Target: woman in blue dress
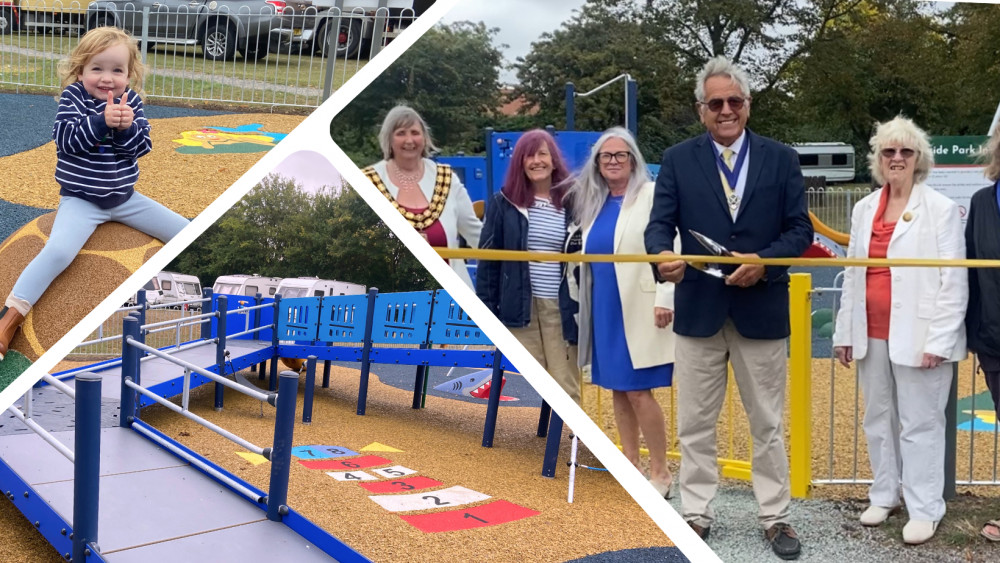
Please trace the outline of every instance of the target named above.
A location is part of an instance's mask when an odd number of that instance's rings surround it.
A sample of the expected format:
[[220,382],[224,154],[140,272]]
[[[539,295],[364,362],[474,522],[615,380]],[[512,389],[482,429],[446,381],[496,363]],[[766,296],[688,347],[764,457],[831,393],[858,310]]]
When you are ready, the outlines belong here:
[[[674,338],[669,326],[673,319],[673,284],[656,284],[650,266],[645,263],[584,263],[580,273],[579,365],[590,364],[593,383],[613,391],[614,412],[624,454],[638,469],[640,431],[649,451],[650,482],[662,496],[669,498],[672,478],[666,459],[666,427],[662,409],[652,394],[651,389],[672,385]],[[652,207],[653,187],[646,164],[631,134],[624,128],[616,127],[605,132],[595,144],[589,160],[568,195],[577,222],[583,229],[583,252],[590,254],[645,254],[644,233]]]

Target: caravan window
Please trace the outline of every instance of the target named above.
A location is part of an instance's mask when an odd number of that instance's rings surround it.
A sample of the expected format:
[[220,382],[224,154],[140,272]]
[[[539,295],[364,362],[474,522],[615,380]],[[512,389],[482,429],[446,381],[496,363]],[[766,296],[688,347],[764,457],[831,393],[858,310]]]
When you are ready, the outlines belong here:
[[815,154],[800,154],[799,157],[800,162],[800,166],[804,167],[811,166],[819,166],[819,155]]
[[236,294],[239,286],[235,284],[225,283],[220,283],[216,285],[215,294],[224,294],[231,295]]
[[255,296],[258,291],[258,286],[254,286],[248,285],[245,288],[244,295],[249,296]]
[[191,282],[182,282],[178,284],[180,285],[179,289],[182,294],[196,296],[200,295],[200,289],[197,283]]
[[324,296],[324,292],[321,290],[314,290],[314,296],[321,297],[323,297]]
[[269,294],[270,296],[274,296],[277,290],[277,288],[275,287],[270,287],[269,290]]
[[151,280],[151,281],[146,283],[143,287],[144,290],[149,290],[153,291],[157,290],[154,283],[155,280]]
[[283,298],[293,298],[304,297],[306,292],[306,288],[286,288],[282,293]]
[[171,291],[172,287],[172,282],[169,280],[163,280],[161,285],[163,290],[166,291]]

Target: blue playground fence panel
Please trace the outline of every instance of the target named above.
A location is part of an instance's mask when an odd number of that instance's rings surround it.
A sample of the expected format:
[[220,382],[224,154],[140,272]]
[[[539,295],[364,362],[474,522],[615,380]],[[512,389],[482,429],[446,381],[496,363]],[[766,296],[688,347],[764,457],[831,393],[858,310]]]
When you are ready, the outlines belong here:
[[319,317],[320,297],[302,297],[296,298],[282,299],[278,322],[278,340],[308,342],[315,340],[319,324]]
[[439,156],[434,158],[438,163],[450,165],[453,170],[465,187],[472,201],[485,200],[488,196],[486,182],[486,156]]
[[427,331],[432,309],[432,292],[407,292],[376,295],[372,331],[372,342],[379,343],[422,345],[427,342]]
[[[247,315],[235,312],[242,308],[256,306],[256,301],[254,297],[242,295],[224,294],[213,294],[213,310],[218,310],[218,299],[220,295],[224,295],[227,299],[227,307],[226,332],[227,336],[247,330]],[[212,335],[218,336],[218,319],[212,318]],[[254,311],[249,312],[250,322],[249,328],[254,328]],[[255,335],[246,335],[236,338],[245,340],[254,339]],[[263,302],[273,302],[272,298]],[[271,331],[261,331],[269,334]]]
[[[258,309],[260,310],[254,311],[259,314],[260,324],[257,326],[268,326],[268,327],[274,323],[275,312],[273,307]],[[273,337],[273,329],[268,328],[255,333],[255,336],[251,336],[248,338],[254,338],[265,341],[271,341]],[[262,298],[261,304],[273,304],[275,300],[272,298]]]
[[323,342],[349,342],[362,343],[364,339],[364,331],[366,318],[368,295],[351,295],[349,296],[332,296],[322,298],[318,328],[318,335],[315,340]]
[[444,290],[439,290],[435,293],[433,314],[428,341],[437,345],[485,345],[492,346],[492,343],[484,333],[453,298]]

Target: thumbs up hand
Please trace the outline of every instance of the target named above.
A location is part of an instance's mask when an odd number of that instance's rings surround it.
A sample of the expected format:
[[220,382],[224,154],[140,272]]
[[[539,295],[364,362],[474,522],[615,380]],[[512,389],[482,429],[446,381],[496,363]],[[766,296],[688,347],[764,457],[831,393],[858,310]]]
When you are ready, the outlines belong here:
[[129,129],[133,122],[134,118],[134,111],[130,105],[128,105],[127,92],[124,92],[119,105],[120,113],[120,121],[117,129],[123,131]]
[[109,91],[107,102],[104,114],[105,116],[105,121],[108,127],[112,129],[117,129],[120,127],[122,118],[121,113],[121,108],[119,104],[115,104],[113,98],[113,93]]

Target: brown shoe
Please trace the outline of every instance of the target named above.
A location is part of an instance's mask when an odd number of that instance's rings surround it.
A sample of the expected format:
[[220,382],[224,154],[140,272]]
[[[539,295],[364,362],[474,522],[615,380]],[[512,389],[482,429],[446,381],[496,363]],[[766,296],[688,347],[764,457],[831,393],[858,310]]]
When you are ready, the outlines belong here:
[[765,538],[771,545],[772,549],[777,556],[784,560],[793,560],[799,557],[801,550],[801,545],[796,532],[788,523],[780,522],[773,525],[765,531]]
[[13,337],[18,327],[22,324],[24,317],[16,310],[5,306],[0,312],[0,360],[2,360],[7,353],[9,344]]
[[693,520],[686,521],[690,527],[704,542],[709,536],[711,528],[710,526],[702,526],[698,524]]

